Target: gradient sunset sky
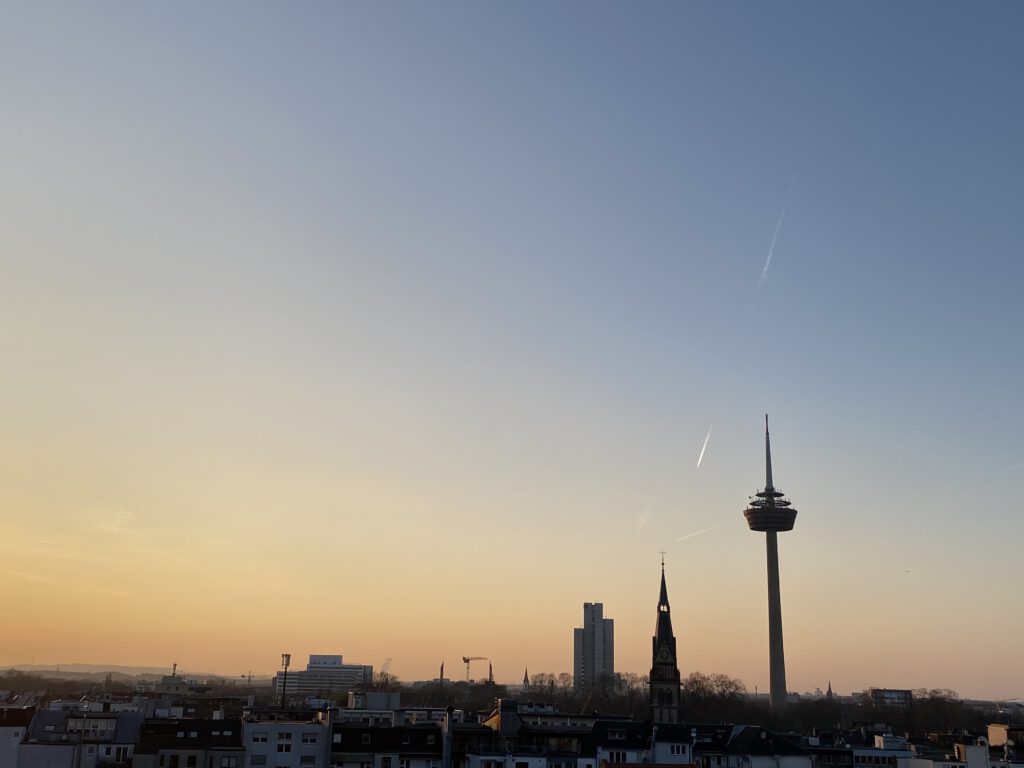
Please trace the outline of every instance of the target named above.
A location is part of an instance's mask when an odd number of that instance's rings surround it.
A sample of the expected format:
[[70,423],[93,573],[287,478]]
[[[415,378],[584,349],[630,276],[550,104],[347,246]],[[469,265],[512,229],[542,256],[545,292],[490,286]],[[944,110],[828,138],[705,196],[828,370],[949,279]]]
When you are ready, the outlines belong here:
[[930,686],[991,698],[1024,696],[1020,612],[1024,406],[1024,100],[1024,4],[1006,2],[61,3],[20,3],[0,8],[0,576],[0,664],[85,662],[163,666],[233,675],[274,672],[281,654],[337,653],[409,679],[462,675],[461,655],[490,656],[499,680],[571,670],[572,632],[589,600],[615,619],[616,669],[647,673],[663,548],[682,671],[725,672],[765,691],[768,678],[764,536],[747,531],[741,510],[764,481],[763,414],[771,415],[776,482],[799,511],[795,530],[780,537],[784,628],[790,689]]

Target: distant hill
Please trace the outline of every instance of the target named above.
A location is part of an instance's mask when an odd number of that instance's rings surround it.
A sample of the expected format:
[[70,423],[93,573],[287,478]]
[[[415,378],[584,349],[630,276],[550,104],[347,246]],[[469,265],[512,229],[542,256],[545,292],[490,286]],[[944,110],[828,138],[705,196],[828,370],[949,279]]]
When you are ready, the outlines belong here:
[[154,675],[159,676],[170,674],[170,670],[166,668],[125,666],[126,665],[111,665],[72,663],[70,664],[21,664],[3,665],[2,669],[13,669],[24,672],[51,673],[118,673],[130,676],[145,675],[150,676]]
[[[170,670],[165,668],[73,663],[69,664],[41,665],[37,664],[20,664],[0,666],[0,674],[8,669],[49,677],[75,679],[84,677],[93,678],[101,678],[109,673],[115,678],[157,678],[170,674]],[[179,676],[197,680],[218,679],[232,680],[236,678],[211,673],[184,671],[178,671]],[[253,675],[253,680],[266,680],[270,677]]]

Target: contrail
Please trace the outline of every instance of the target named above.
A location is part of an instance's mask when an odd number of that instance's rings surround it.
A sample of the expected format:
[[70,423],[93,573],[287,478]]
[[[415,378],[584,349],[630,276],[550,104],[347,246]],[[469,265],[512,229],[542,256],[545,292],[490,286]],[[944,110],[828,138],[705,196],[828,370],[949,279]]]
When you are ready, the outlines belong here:
[[636,527],[638,531],[646,527],[649,521],[653,506],[653,503],[645,509],[637,519],[636,523]]
[[699,535],[721,527],[728,523],[722,523],[717,525],[706,528],[686,535],[677,539],[677,541],[683,541]]
[[696,468],[699,469],[706,451],[714,424],[714,420],[710,426],[707,433],[701,450],[699,456]]
[[758,281],[758,289],[767,280],[768,274],[777,240],[779,234],[781,230],[793,189],[792,182],[785,200],[772,237],[765,264]]
[[795,182],[795,177],[791,182],[779,217],[772,237],[764,266],[756,284],[754,297],[751,302],[748,317],[753,315],[754,310],[757,298],[760,292],[762,285],[766,282],[771,264],[778,236],[781,230],[792,194]]

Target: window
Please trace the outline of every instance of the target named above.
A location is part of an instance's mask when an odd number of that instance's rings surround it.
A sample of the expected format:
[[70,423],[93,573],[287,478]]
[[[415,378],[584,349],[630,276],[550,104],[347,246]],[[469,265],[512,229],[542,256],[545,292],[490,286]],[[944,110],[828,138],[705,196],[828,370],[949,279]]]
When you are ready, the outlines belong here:
[[381,759],[380,768],[391,768],[391,756],[382,756]]
[[277,753],[286,753],[291,752],[292,745],[288,743],[277,743]]
[[277,737],[278,741],[285,740],[292,740],[292,732],[278,732]]
[[316,733],[306,733],[302,735],[302,744],[313,744],[317,743],[318,739]]
[[618,750],[609,751],[608,763],[622,764],[626,762],[626,752]]
[[371,735],[367,733],[363,733],[361,737],[361,743],[366,745],[371,743]]
[[608,734],[608,740],[625,740],[626,736],[626,731],[621,729],[609,729]]
[[426,744],[430,745],[434,745],[436,739],[435,735],[432,735],[432,734],[427,736]]
[[170,768],[179,768],[180,759],[179,755],[171,755],[169,763]]
[[670,744],[670,753],[673,755],[680,755],[684,754],[683,749],[683,744]]
[[197,731],[190,731],[189,734],[189,738],[196,738],[199,736],[198,735]]
[[197,755],[188,755],[186,759],[186,768],[197,768]]
[[529,766],[528,762],[522,761],[517,761],[515,764],[515,768],[529,768]]
[[410,734],[403,734],[401,738],[401,742],[403,745],[407,745],[411,743],[411,738]]
[[333,734],[333,743],[337,744],[341,743],[342,739],[342,737],[340,733],[337,733]]
[[399,761],[399,768],[410,768],[410,760],[407,758],[401,758]]
[[220,763],[221,768],[237,768],[237,764],[238,758],[235,756],[226,756],[221,758]]
[[164,766],[165,764],[165,755],[161,754],[159,760],[159,766]]
[[303,755],[300,759],[300,766],[312,766],[316,764],[316,755]]
[[251,755],[249,763],[250,766],[266,766],[266,755]]
[[264,732],[257,732],[252,735],[252,743],[263,743],[267,742],[268,738],[268,733]]

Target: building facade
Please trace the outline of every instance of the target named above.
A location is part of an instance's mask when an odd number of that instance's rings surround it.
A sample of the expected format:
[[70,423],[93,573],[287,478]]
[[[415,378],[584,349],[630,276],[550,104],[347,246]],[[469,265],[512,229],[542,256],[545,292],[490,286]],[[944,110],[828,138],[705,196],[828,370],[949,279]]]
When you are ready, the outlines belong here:
[[293,671],[288,673],[286,684],[282,674],[275,675],[273,682],[273,700],[280,700],[282,693],[282,685],[286,686],[285,695],[289,697],[324,696],[334,693],[345,693],[363,688],[373,682],[373,666],[344,664],[342,655],[311,655],[305,671]]
[[584,611],[583,626],[574,629],[574,683],[577,688],[589,688],[614,676],[614,623],[612,619],[603,617],[603,603],[584,603]]

